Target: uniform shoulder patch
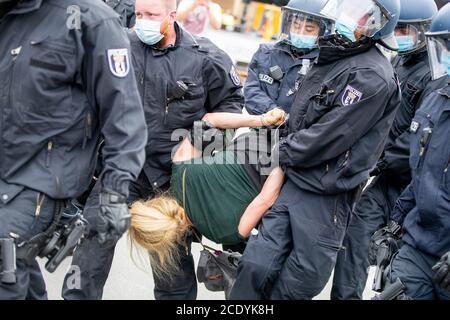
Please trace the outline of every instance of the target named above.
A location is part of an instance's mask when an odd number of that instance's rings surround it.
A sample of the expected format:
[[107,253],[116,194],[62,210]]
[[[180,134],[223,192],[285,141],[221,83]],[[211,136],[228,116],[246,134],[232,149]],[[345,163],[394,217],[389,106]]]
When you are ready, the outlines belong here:
[[359,101],[360,101],[363,95],[363,93],[361,92],[349,85],[347,85],[342,96],[342,100],[341,101],[343,105],[344,106],[348,106],[358,102]]
[[111,49],[107,50],[107,56],[111,73],[116,77],[123,78],[127,76],[130,70],[130,62],[128,49],[124,48],[125,49]]
[[229,73],[232,80],[235,85],[237,86],[241,85],[241,80],[239,74],[238,74],[236,69],[234,65],[233,65]]

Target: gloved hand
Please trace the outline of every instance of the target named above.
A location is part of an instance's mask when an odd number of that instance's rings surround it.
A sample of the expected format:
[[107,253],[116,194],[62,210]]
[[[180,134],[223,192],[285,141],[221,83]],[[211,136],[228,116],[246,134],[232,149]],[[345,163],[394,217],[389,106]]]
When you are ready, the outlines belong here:
[[449,251],[441,257],[440,261],[431,269],[435,272],[435,274],[433,278],[433,282],[437,284],[447,291],[450,292],[450,251]]
[[275,108],[264,114],[261,119],[262,119],[262,125],[265,126],[269,126],[273,125],[278,126],[284,123],[286,114],[282,109],[276,108]]
[[369,259],[370,265],[377,265],[378,250],[383,243],[386,243],[391,249],[392,253],[397,250],[400,246],[400,241],[402,234],[402,229],[400,225],[392,220],[388,222],[387,226],[375,232],[371,238],[369,248]]
[[129,228],[131,219],[126,202],[126,197],[114,192],[108,191],[104,191],[99,194],[100,207],[100,211],[97,223],[98,239],[100,244],[107,247],[115,245],[120,238]]

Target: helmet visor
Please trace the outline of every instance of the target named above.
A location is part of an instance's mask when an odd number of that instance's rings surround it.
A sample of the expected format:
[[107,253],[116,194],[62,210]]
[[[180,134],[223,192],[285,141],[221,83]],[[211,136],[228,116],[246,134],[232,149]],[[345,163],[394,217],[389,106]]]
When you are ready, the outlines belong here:
[[372,37],[388,23],[390,19],[389,13],[375,0],[330,0],[321,11],[321,13],[336,21],[337,24],[342,24],[348,29],[352,30],[357,37],[364,35],[368,37]]
[[405,23],[399,22],[395,29],[395,35],[397,42],[399,46],[399,54],[406,54],[412,52],[425,46],[426,41],[425,38],[425,33],[429,27],[429,22],[423,23],[417,23],[413,24],[409,23]]
[[[280,39],[292,45],[296,44],[294,39],[298,39],[300,37],[304,39],[309,39],[308,41],[314,40],[314,46],[317,46],[317,41],[319,37],[327,35],[331,33],[333,29],[333,22],[323,17],[322,17],[288,8],[282,8],[282,25]],[[311,48],[307,44],[306,47]]]
[[428,52],[429,58],[430,67],[433,81],[434,80],[438,79],[448,74],[448,72],[450,61],[450,45],[449,34],[447,34],[447,37],[427,37]]

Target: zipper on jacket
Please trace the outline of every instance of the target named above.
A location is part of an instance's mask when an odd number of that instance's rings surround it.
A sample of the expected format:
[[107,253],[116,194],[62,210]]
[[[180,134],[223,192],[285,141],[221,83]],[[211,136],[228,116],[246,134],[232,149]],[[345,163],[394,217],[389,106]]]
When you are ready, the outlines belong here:
[[89,141],[92,137],[92,117],[91,112],[88,112],[86,116],[85,125],[85,135],[83,140],[82,149],[85,149],[88,139]]
[[336,227],[337,223],[337,198],[335,201],[333,213],[333,222]]
[[[12,89],[14,81],[14,70],[15,62],[22,49],[22,46],[20,46],[16,48],[12,50],[11,49],[12,62],[10,71],[9,88],[7,88],[8,92],[8,105],[12,107],[12,100],[13,102],[12,95]],[[0,151],[2,155],[3,153],[3,136],[0,132]],[[3,129],[4,117],[4,111],[2,110],[0,117],[0,121],[2,122],[2,126],[1,126]],[[2,171],[1,169],[0,172]]]
[[344,168],[347,165],[350,154],[350,150],[347,150],[346,154],[345,155],[344,160],[341,166],[340,167],[340,168]]
[[164,124],[167,124],[167,120],[169,109],[169,102],[166,102],[165,110],[164,115],[164,121],[163,119]]
[[443,171],[443,180],[442,180],[445,187],[446,182],[447,184],[447,180],[446,176],[450,166],[450,157],[445,168]]
[[45,194],[39,193],[38,192],[37,197],[36,204],[35,217],[39,217],[40,215],[41,210],[43,203],[45,199]]
[[46,167],[50,167],[50,163],[51,153],[53,149],[53,142],[51,141],[50,140],[47,144],[46,162]]

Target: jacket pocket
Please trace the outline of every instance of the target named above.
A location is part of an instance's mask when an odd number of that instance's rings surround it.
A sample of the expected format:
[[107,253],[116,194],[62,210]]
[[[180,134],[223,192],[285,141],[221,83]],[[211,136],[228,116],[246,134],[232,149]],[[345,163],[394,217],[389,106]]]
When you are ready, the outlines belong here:
[[183,97],[176,99],[171,98],[169,92],[168,94],[165,115],[165,124],[174,129],[181,128],[191,128],[194,122],[200,120],[206,114],[205,101],[205,94],[203,86],[191,83],[188,85],[188,90]]
[[16,94],[20,102],[19,106],[25,123],[39,124],[45,126],[45,117],[51,117],[54,124],[61,123],[61,125],[67,124],[72,115],[70,111],[72,106],[72,85],[74,82],[76,71],[75,54],[75,50],[64,44],[45,38],[41,40],[31,40],[24,48],[24,54],[18,58],[16,63],[21,66],[17,70],[18,73],[26,74],[26,77],[16,77],[16,90],[26,94]]

